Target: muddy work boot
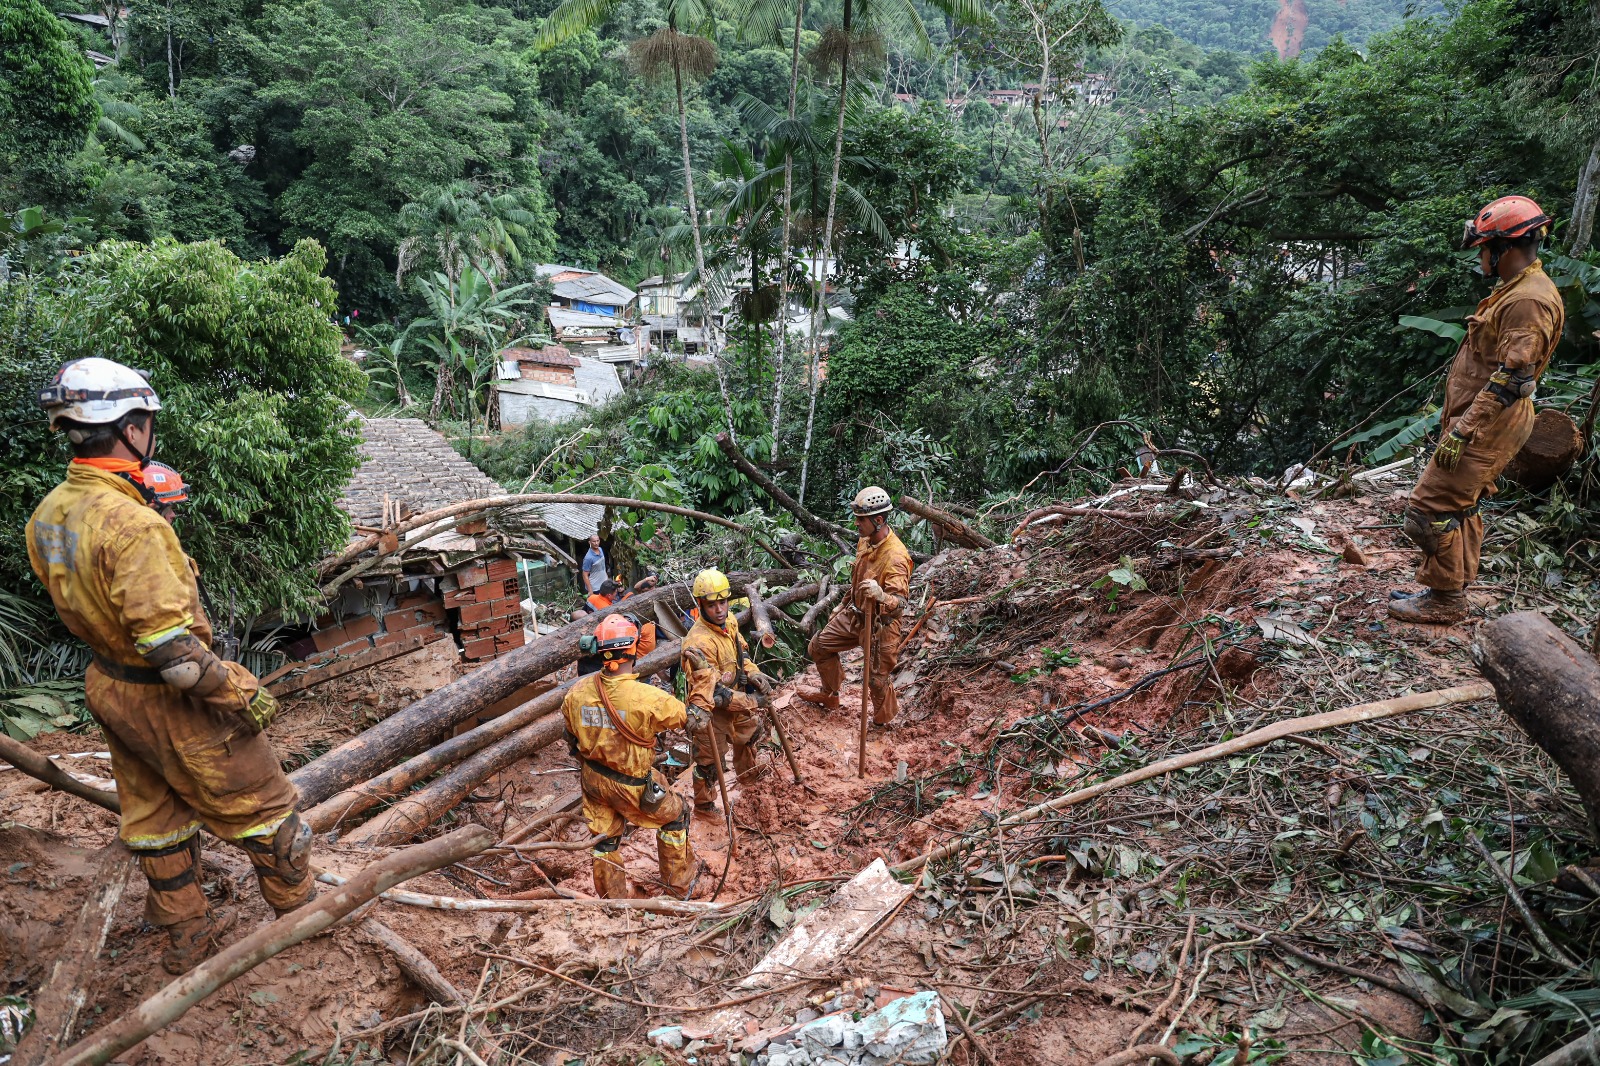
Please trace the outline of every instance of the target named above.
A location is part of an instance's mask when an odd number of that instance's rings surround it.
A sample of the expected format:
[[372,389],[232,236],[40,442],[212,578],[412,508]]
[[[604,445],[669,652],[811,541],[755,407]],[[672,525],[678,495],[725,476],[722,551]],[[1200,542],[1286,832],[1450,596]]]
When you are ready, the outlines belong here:
[[184,974],[214,954],[221,945],[221,939],[236,925],[237,915],[232,909],[212,910],[202,917],[188,919],[167,927],[169,945],[162,955],[161,964],[165,971],[173,975]]
[[838,693],[831,693],[818,689],[797,689],[795,693],[796,697],[805,702],[831,710],[838,710],[840,706],[840,698]]
[[1415,595],[1391,599],[1388,605],[1388,614],[1392,619],[1413,624],[1454,625],[1466,619],[1469,605],[1467,597],[1463,590],[1439,590],[1429,589]]

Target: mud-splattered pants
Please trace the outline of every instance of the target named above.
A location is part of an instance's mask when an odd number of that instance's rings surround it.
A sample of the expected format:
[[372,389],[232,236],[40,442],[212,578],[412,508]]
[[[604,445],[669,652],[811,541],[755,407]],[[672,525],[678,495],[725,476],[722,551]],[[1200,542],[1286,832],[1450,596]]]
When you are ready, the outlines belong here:
[[657,769],[649,773],[668,794],[655,811],[645,812],[639,803],[645,785],[629,784],[601,773],[586,763],[580,772],[584,815],[590,832],[602,838],[593,849],[593,873],[596,893],[603,898],[627,898],[629,894],[626,872],[617,854],[627,824],[657,829],[658,872],[661,880],[673,893],[682,896],[693,884],[694,854],[688,839],[690,808]]
[[198,879],[198,830],[203,826],[220,838],[243,846],[255,867],[263,897],[278,911],[288,911],[306,900],[315,886],[309,877],[292,886],[275,875],[271,856],[260,851],[294,808],[297,796],[265,734],[251,735],[240,720],[221,721],[192,705],[171,686],[114,679],[92,665],[85,676],[88,708],[103,731],[122,808],[119,836],[137,856],[150,884],[145,917],[154,925],[165,926],[206,915],[207,904]]
[[[861,629],[864,617],[854,610],[847,608],[835,613],[809,643],[808,652],[817,667],[824,692],[837,696],[843,685],[843,670],[840,660],[841,653],[861,646]],[[897,712],[897,699],[890,678],[895,668],[902,637],[902,628],[900,614],[888,616],[875,616],[872,645],[872,678],[870,687],[874,722],[881,725],[893,720]]]

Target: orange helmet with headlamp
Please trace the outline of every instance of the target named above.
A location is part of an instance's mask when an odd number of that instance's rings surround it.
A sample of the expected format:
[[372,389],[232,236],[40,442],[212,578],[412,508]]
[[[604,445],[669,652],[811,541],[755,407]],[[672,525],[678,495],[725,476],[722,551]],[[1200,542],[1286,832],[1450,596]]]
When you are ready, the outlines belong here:
[[1475,248],[1493,240],[1513,240],[1550,226],[1551,220],[1531,198],[1519,195],[1510,195],[1495,200],[1482,209],[1465,227],[1462,240],[1462,250]]
[[610,672],[619,672],[626,663],[636,657],[639,628],[626,614],[612,614],[603,619],[595,629],[594,638],[605,669]]

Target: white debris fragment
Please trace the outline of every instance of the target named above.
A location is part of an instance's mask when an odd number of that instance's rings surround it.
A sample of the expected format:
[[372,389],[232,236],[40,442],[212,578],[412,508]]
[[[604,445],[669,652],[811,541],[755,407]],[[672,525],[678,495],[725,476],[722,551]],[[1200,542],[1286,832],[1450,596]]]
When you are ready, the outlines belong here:
[[939,995],[932,989],[894,1000],[884,1007],[855,1021],[846,1014],[827,1015],[775,1040],[754,1062],[759,1066],[887,1066],[893,1062],[917,1066],[938,1062],[949,1042]]

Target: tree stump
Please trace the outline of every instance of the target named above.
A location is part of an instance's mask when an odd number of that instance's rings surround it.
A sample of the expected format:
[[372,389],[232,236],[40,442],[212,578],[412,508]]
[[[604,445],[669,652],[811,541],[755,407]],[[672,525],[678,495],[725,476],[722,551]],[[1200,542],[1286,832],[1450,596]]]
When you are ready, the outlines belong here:
[[1494,687],[1501,707],[1565,772],[1590,815],[1591,829],[1600,837],[1600,662],[1541,613],[1519,612],[1486,623],[1479,631],[1475,652],[1483,675]]
[[1531,491],[1536,492],[1549,488],[1571,468],[1584,450],[1583,435],[1572,419],[1560,411],[1546,409],[1538,413],[1529,439],[1507,467],[1504,476]]

